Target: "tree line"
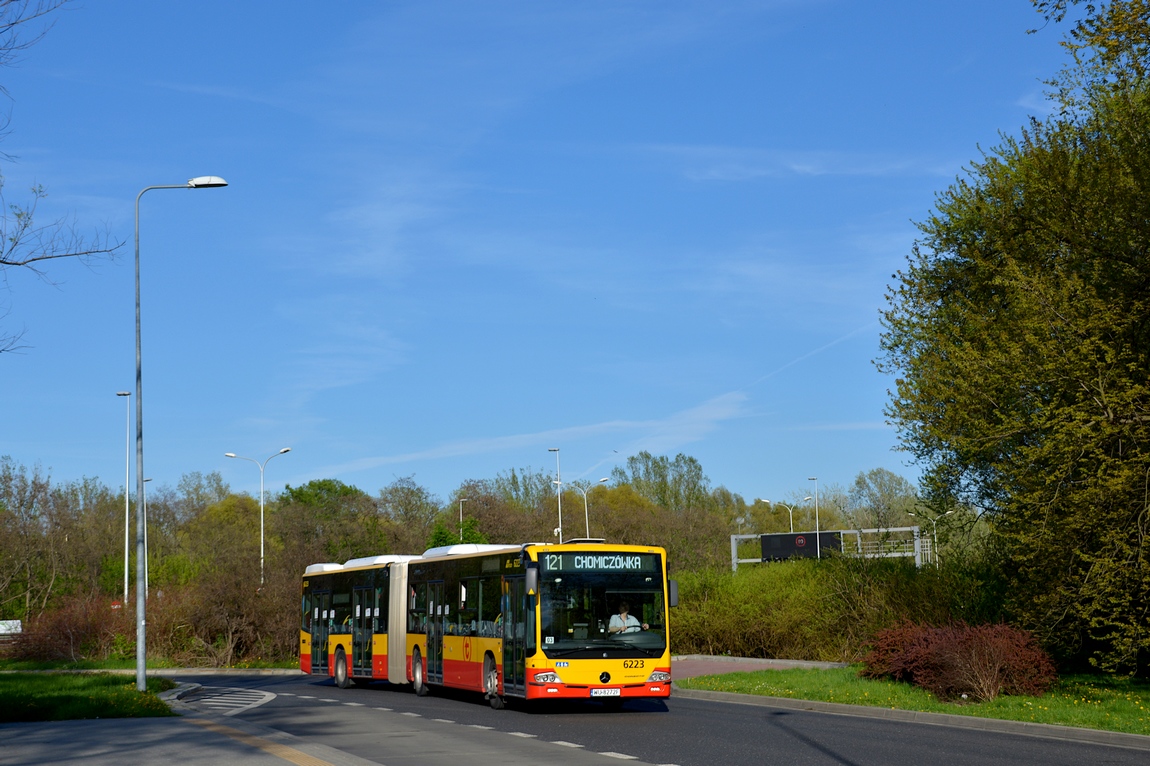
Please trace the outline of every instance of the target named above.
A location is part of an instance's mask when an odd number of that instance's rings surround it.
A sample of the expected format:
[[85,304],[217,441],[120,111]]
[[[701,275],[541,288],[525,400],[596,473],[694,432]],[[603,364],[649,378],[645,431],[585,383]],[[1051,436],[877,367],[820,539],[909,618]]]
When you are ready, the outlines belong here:
[[[320,479],[272,493],[265,509],[265,562],[261,581],[258,498],[231,490],[218,473],[188,473],[174,487],[151,487],[147,497],[149,622],[156,626],[169,610],[185,635],[167,636],[166,653],[197,654],[221,661],[243,656],[290,656],[293,652],[300,576],[307,565],[388,553],[419,554],[428,547],[460,541],[518,544],[529,541],[556,541],[557,501],[551,474],[541,470],[511,470],[492,478],[463,481],[448,499],[441,499],[409,477],[398,478],[374,494],[335,479]],[[56,483],[36,467],[30,468],[0,457],[0,619],[36,620],[52,613],[107,609],[121,600],[124,578],[125,495],[95,479]],[[724,487],[713,487],[697,460],[686,455],[656,456],[643,452],[613,471],[610,484],[570,485],[563,496],[565,538],[594,536],[612,543],[660,545],[668,549],[671,571],[723,570],[729,565],[729,535],[753,525],[756,532],[786,531],[791,514],[781,503],[749,502]],[[907,494],[868,502],[865,493],[830,490],[821,512],[824,529],[890,512],[886,505],[913,502],[913,485],[880,468],[858,477],[858,486],[870,486],[867,476],[884,478]],[[135,580],[135,495],[130,498],[129,600],[122,613],[133,609]],[[805,529],[814,528],[810,504],[799,501]],[[459,529],[459,500],[464,502],[464,529]]]

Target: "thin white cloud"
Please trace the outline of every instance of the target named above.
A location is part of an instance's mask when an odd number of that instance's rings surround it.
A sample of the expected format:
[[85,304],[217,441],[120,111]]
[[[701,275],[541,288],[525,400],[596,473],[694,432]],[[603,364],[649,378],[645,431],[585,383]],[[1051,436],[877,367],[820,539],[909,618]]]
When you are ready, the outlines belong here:
[[567,443],[609,435],[622,436],[630,442],[630,448],[655,452],[670,451],[697,440],[714,431],[721,422],[744,416],[745,394],[731,391],[691,408],[674,413],[663,419],[643,421],[616,420],[531,433],[515,434],[449,442],[423,451],[387,456],[370,457],[319,469],[325,475],[335,475],[406,463],[519,450],[558,443]]
[[803,432],[818,431],[840,432],[845,431],[894,430],[892,426],[883,421],[861,421],[857,422],[848,422],[800,425],[787,428],[787,431]]
[[938,175],[948,172],[950,164],[934,158],[828,151],[789,151],[744,147],[668,144],[640,146],[643,151],[670,159],[681,174],[689,180],[703,182],[738,182],[770,177],[801,176],[881,176]]

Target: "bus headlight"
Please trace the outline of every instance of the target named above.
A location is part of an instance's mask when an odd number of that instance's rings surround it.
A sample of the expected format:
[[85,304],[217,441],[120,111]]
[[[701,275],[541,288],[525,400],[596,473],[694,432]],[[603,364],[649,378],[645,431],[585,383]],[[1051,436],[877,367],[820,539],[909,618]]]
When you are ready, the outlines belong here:
[[557,673],[550,671],[538,673],[534,676],[535,683],[544,684],[561,684],[562,682]]
[[648,683],[669,682],[671,679],[671,675],[669,672],[657,671],[652,672],[647,680]]

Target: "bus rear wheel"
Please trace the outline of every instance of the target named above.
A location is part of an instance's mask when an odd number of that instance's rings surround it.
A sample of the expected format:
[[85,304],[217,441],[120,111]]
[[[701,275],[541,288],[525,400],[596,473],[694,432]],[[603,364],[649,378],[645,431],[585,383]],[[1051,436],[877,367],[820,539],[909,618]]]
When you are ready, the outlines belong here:
[[499,696],[498,689],[498,670],[493,657],[491,654],[486,654],[484,661],[484,684],[487,697],[492,708],[498,710],[504,708],[505,704],[504,700]]
[[340,688],[346,689],[352,686],[352,681],[349,675],[345,652],[341,646],[336,653],[334,677],[336,685]]
[[428,688],[424,678],[423,664],[420,652],[418,648],[413,650],[412,661],[412,681],[413,689],[417,696],[426,696],[428,693]]

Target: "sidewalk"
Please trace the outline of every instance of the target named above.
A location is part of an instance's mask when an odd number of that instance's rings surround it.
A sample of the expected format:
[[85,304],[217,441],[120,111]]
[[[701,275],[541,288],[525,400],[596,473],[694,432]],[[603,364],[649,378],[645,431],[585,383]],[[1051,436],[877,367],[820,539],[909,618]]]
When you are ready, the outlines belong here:
[[813,668],[823,669],[849,667],[847,663],[824,662],[793,660],[741,658],[739,657],[698,655],[672,656],[672,678],[689,678],[705,675],[715,675],[736,672],[747,672],[771,669]]

